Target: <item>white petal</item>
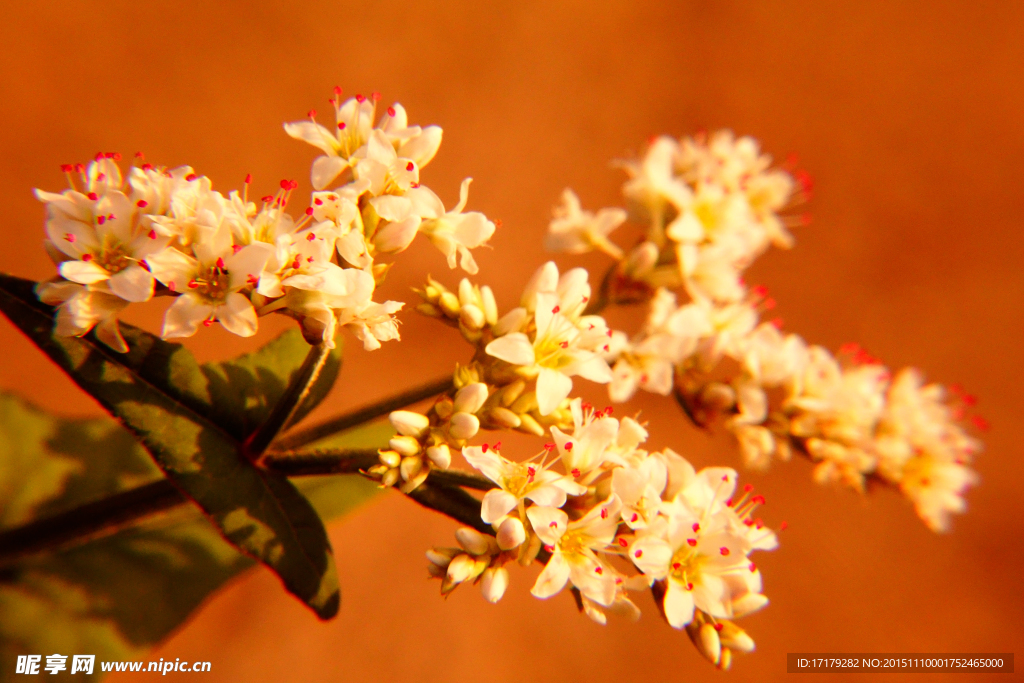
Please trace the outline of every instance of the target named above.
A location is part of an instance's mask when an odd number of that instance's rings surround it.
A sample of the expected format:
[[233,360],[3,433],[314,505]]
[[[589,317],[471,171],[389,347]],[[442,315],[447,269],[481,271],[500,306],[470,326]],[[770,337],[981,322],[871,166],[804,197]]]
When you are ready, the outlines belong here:
[[571,569],[560,551],[555,550],[545,568],[541,573],[531,591],[534,596],[542,599],[550,597],[560,592],[568,581]]
[[527,511],[527,516],[537,536],[545,543],[551,545],[556,545],[566,531],[568,524],[568,515],[563,511],[552,507],[542,506],[531,506]]
[[[196,276],[199,265],[197,260],[173,248],[169,248],[145,259],[153,276],[170,289],[178,292],[187,291],[188,282]],[[193,332],[183,336],[190,336]]]
[[320,149],[326,153],[331,154],[335,153],[335,148],[337,144],[337,139],[331,132],[321,125],[310,121],[304,121],[284,124],[284,128],[287,134],[296,139],[304,141]]
[[569,394],[572,389],[572,379],[558,371],[541,367],[538,375],[536,392],[538,404],[538,409],[541,415],[547,415],[553,412]]
[[517,503],[517,499],[511,494],[506,491],[499,489],[491,489],[484,497],[482,501],[481,512],[481,518],[485,523],[492,524],[496,522],[506,515],[516,507]]
[[442,141],[442,129],[437,126],[428,126],[422,130],[420,135],[406,142],[399,147],[398,155],[404,158],[412,159],[418,166],[422,167],[428,164],[436,154]]
[[154,279],[150,272],[135,263],[111,277],[108,284],[112,292],[121,298],[133,302],[141,302],[149,300],[153,295]]
[[106,280],[110,277],[109,273],[94,261],[66,261],[60,265],[59,272],[65,278],[74,282],[82,284],[94,284]]
[[212,315],[214,307],[189,294],[186,294],[178,297],[165,313],[162,335],[165,338],[188,337],[194,335],[201,323]]
[[340,157],[324,155],[317,158],[313,163],[311,169],[311,181],[312,185],[315,190],[321,190],[327,187],[348,167],[348,162]]
[[694,601],[693,594],[677,581],[669,580],[667,589],[663,604],[665,615],[670,625],[677,629],[682,628],[692,621],[694,610]]
[[241,337],[247,337],[255,335],[258,323],[256,313],[249,299],[240,293],[230,293],[226,298],[225,303],[216,309],[217,318],[227,330]]
[[563,489],[553,485],[548,485],[536,488],[525,496],[540,506],[549,506],[557,509],[566,503],[566,493]]
[[513,332],[492,341],[484,348],[487,354],[515,365],[532,366],[535,362],[535,356],[533,346],[525,334],[518,332]]
[[613,380],[612,372],[605,360],[595,354],[584,358],[583,360],[570,366],[569,370],[574,374],[597,383],[607,383]]

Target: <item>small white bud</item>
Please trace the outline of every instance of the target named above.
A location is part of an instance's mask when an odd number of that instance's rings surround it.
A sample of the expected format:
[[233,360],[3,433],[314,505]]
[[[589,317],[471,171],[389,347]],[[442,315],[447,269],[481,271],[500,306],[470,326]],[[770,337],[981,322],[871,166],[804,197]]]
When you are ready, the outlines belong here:
[[484,598],[491,603],[496,603],[502,598],[509,584],[509,575],[508,570],[503,567],[490,567],[483,572],[481,583],[481,590]]
[[459,529],[455,533],[456,539],[460,546],[470,553],[477,556],[488,554],[491,546],[491,538],[469,527],[464,527]]
[[410,481],[417,477],[421,472],[423,465],[422,458],[415,456],[411,456],[403,459],[400,466],[400,472],[403,480]]
[[437,468],[442,470],[446,470],[450,467],[451,461],[451,453],[449,447],[445,444],[429,447],[426,451],[426,455]]
[[416,438],[409,436],[397,436],[390,439],[389,443],[389,447],[396,452],[403,456],[411,456],[420,452],[420,444]]
[[454,558],[448,566],[447,575],[448,579],[453,583],[457,584],[462,582],[471,577],[475,568],[475,559],[467,554],[460,554]]
[[501,427],[508,429],[514,429],[520,426],[522,421],[519,415],[506,408],[497,406],[487,411],[487,417],[494,423]]
[[452,437],[458,440],[467,440],[472,438],[478,433],[480,425],[479,420],[475,415],[463,412],[458,412],[453,415],[449,432]]
[[454,408],[456,412],[470,413],[474,414],[481,408],[488,398],[489,390],[486,384],[478,382],[474,382],[465,386],[456,393],[454,400]]
[[625,272],[630,276],[634,278],[641,277],[652,270],[657,261],[658,255],[658,247],[652,242],[646,241],[634,248],[627,256],[625,266]]
[[450,292],[445,292],[440,297],[438,303],[440,307],[449,318],[456,318],[458,317],[461,306],[457,297]]
[[387,466],[389,468],[393,468],[398,467],[402,457],[395,451],[384,451],[379,453],[380,462]]
[[754,651],[755,647],[755,642],[743,629],[730,622],[721,622],[723,627],[719,635],[722,645],[730,649],[748,653]]
[[525,541],[526,535],[523,523],[518,517],[507,517],[501,524],[497,532],[496,538],[498,546],[501,550],[509,550],[517,547]]
[[411,411],[400,410],[394,411],[388,416],[390,421],[400,435],[415,437],[420,437],[429,426],[429,419],[424,415]]
[[732,601],[733,613],[735,617],[745,616],[762,608],[770,602],[764,594],[748,592],[741,597]]
[[721,656],[721,643],[717,632],[712,623],[705,623],[699,630],[698,637],[695,643],[701,653],[710,661],[715,664],[719,663]]
[[426,556],[429,562],[437,566],[447,568],[452,559],[452,555],[435,549],[431,549],[426,552]]
[[395,468],[389,470],[382,476],[381,483],[383,487],[390,487],[395,485],[400,477],[399,469]]
[[476,303],[476,298],[473,287],[469,280],[467,278],[463,278],[460,282],[458,288],[458,294],[460,302],[463,307]]
[[464,326],[472,330],[480,330],[486,325],[486,320],[482,311],[475,304],[464,304],[460,311],[460,320]]
[[498,310],[495,298],[493,292],[489,286],[482,286],[480,291],[483,307],[483,311],[487,324],[494,325],[498,319]]

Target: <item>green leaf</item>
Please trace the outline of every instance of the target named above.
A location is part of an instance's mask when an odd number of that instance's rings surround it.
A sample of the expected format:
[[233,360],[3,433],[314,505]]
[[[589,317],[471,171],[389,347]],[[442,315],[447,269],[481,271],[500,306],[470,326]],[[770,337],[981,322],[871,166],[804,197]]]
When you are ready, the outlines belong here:
[[[207,366],[205,373],[186,348],[163,341],[137,328],[122,324],[122,331],[131,351],[120,355],[88,335],[82,338],[53,336],[53,309],[37,300],[31,281],[0,274],[0,310],[83,389],[94,397],[138,438],[163,471],[188,496],[195,501],[228,541],[277,572],[287,589],[309,605],[322,618],[330,618],[339,610],[340,594],[332,553],[322,521],[312,506],[285,477],[255,467],[241,455],[239,439],[252,416],[263,410],[275,390],[274,385],[255,391],[256,400],[244,399],[245,412],[228,421],[224,396],[228,386],[212,390],[210,376],[244,376],[246,365]],[[280,367],[253,373],[255,387],[262,376],[279,377]],[[224,424],[212,422],[211,418],[225,420]]]
[[[18,564],[0,569],[0,680],[15,679],[13,663],[19,654],[95,654],[98,661],[144,659],[144,652],[182,624],[212,592],[253,562],[226,542],[193,505],[185,505],[118,533],[66,549],[22,560]],[[109,419],[68,420],[55,418],[0,391],[0,530],[54,514],[158,478],[162,475],[131,435]],[[354,508],[378,490],[375,484],[358,476],[300,477],[299,484],[323,516],[336,516]],[[387,422],[364,426],[331,439],[336,447],[383,447],[392,433]]]

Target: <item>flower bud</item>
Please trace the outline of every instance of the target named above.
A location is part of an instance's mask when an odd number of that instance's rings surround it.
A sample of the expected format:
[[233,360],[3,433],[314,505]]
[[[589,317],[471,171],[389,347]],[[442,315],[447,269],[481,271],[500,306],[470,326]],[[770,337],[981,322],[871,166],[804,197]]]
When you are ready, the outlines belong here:
[[498,319],[498,309],[493,292],[489,286],[484,286],[480,288],[481,301],[483,306],[482,310],[487,324],[494,325]]
[[449,447],[445,444],[441,444],[427,448],[426,454],[435,467],[441,470],[446,470],[450,467],[451,461],[451,453]]
[[633,278],[639,278],[651,271],[656,263],[658,256],[658,249],[657,245],[649,241],[645,241],[637,246],[627,255],[624,267],[625,273]]
[[411,411],[400,410],[394,411],[388,416],[390,421],[400,435],[415,437],[420,437],[429,426],[429,419],[424,415]]
[[503,567],[490,567],[483,572],[481,580],[481,590],[484,598],[491,603],[496,603],[502,598],[509,584],[509,575],[508,570]]
[[420,443],[414,437],[408,436],[397,436],[390,439],[388,446],[402,456],[411,456],[420,452]]
[[490,537],[468,527],[464,527],[457,530],[455,534],[457,542],[468,552],[476,556],[488,554],[491,546],[491,541]]
[[458,295],[460,303],[463,307],[476,303],[476,298],[475,293],[472,285],[467,278],[463,278],[458,285]]
[[510,410],[503,407],[498,406],[488,410],[486,414],[489,421],[500,427],[508,429],[514,429],[519,427],[522,421],[520,417]]
[[518,430],[536,436],[542,436],[546,433],[543,427],[529,414],[521,414],[520,416],[521,423],[518,428]]
[[457,297],[450,292],[444,292],[440,297],[438,303],[442,311],[450,318],[457,318],[459,314],[461,306]]
[[508,385],[501,390],[501,396],[500,401],[502,406],[507,407],[511,406],[525,390],[526,384],[523,380],[516,380],[516,381]]
[[422,303],[416,306],[416,311],[429,317],[437,318],[443,316],[440,310],[431,304],[427,303]]
[[421,458],[417,456],[411,456],[402,459],[400,467],[400,472],[403,480],[410,481],[417,477],[420,473],[423,466],[423,462]]
[[728,385],[720,382],[711,382],[701,390],[700,399],[702,404],[706,407],[714,410],[723,411],[731,409],[736,404],[736,393],[734,389]]
[[736,617],[744,616],[762,608],[768,603],[768,599],[764,594],[749,592],[732,602],[733,614]]
[[430,563],[439,567],[447,568],[453,558],[457,553],[452,549],[447,548],[441,549],[434,548],[427,551],[426,556]]
[[467,304],[462,306],[460,313],[460,321],[465,327],[471,330],[481,330],[486,324],[486,320],[482,311],[475,304]]
[[381,477],[381,485],[384,487],[390,487],[395,485],[400,477],[399,469],[395,468],[389,470]]
[[457,584],[469,579],[472,575],[475,568],[475,559],[467,554],[460,554],[454,558],[448,566],[447,577],[451,582]]
[[522,414],[532,412],[538,408],[536,392],[532,390],[524,393],[511,404],[510,409],[517,414]]
[[401,461],[401,456],[395,451],[387,450],[389,451],[383,451],[379,453],[379,458],[381,462],[389,468],[394,468],[398,467]]
[[520,331],[524,326],[529,318],[529,313],[525,308],[519,307],[510,311],[500,318],[497,322],[493,324],[492,331],[497,338],[511,332]]
[[723,647],[717,667],[720,670],[726,671],[731,667],[732,651],[728,648]]
[[467,440],[472,438],[478,433],[480,426],[479,419],[474,415],[463,412],[457,412],[452,416],[450,429],[449,432],[452,437],[458,440]]
[[525,541],[526,535],[524,526],[521,520],[516,517],[507,517],[501,524],[498,529],[496,538],[498,546],[501,550],[510,550],[519,546]]
[[487,384],[476,382],[465,386],[456,393],[454,400],[454,408],[456,412],[470,413],[475,414],[484,404],[488,398],[489,390]]
[[719,638],[723,646],[732,650],[736,650],[747,653],[754,651],[755,647],[755,642],[743,629],[728,621],[721,621],[722,629],[719,633]]
[[[688,632],[694,644],[702,655],[714,664],[718,664],[720,660],[722,651],[721,644],[718,634],[713,624],[705,622],[694,631],[688,627]],[[695,620],[691,625],[697,623]]]

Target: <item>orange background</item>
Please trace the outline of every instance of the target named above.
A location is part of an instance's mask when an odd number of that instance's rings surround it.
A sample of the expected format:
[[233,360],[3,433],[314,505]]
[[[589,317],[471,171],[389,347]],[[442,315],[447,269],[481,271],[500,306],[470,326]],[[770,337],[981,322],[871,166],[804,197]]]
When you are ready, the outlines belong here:
[[[899,496],[886,491],[866,498],[812,484],[807,462],[780,465],[766,476],[747,475],[767,497],[766,519],[790,522],[778,551],[758,557],[772,605],[742,622],[758,642],[758,653],[737,658],[731,681],[785,678],[786,651],[932,652],[1024,650],[1021,576],[1024,521],[1021,489],[1022,325],[1024,302],[1021,170],[1024,153],[1024,5],[1017,3],[845,2],[521,3],[154,2],[8,2],[0,27],[0,178],[5,211],[0,237],[0,270],[41,279],[53,272],[40,247],[43,214],[30,189],[64,187],[59,163],[87,159],[98,150],[143,151],[157,164],[192,164],[226,192],[252,171],[258,194],[270,193],[282,177],[297,178],[305,192],[313,149],[288,139],[279,126],[325,104],[335,83],[349,92],[377,90],[405,104],[413,122],[442,124],[446,140],[423,180],[452,204],[463,176],[475,176],[469,207],[504,221],[489,250],[479,252],[480,281],[492,283],[504,308],[511,305],[529,274],[546,259],[540,241],[561,188],[572,185],[589,208],[616,204],[621,176],[608,161],[640,148],[649,135],[726,127],[754,135],[780,160],[794,150],[816,181],[812,226],[797,230],[797,250],[766,254],[747,279],[769,285],[788,328],[831,348],[855,339],[895,368],[914,363],[939,382],[960,382],[980,396],[980,409],[993,425],[977,467],[983,479],[950,535],[929,533]],[[472,680],[704,680],[718,676],[684,637],[660,621],[648,596],[640,623],[600,627],[579,616],[566,595],[542,603],[527,595],[535,571],[516,571],[506,600],[491,607],[471,588],[442,601],[425,577],[425,548],[451,544],[454,523],[388,493],[330,528],[345,594],[340,617],[324,625],[285,593],[267,571],[253,570],[216,596],[153,656],[213,662],[207,681]],[[403,340],[372,354],[353,351],[324,413],[358,405],[443,373],[468,354],[456,335],[410,313],[403,315]],[[71,414],[97,414],[99,410],[5,322],[0,325],[0,386],[21,391],[45,407]],[[739,462],[728,436],[698,434],[668,402],[644,397],[632,405],[651,420],[654,446],[671,445],[698,464]],[[429,244],[402,254],[384,293],[406,301],[427,272],[458,282]],[[202,358],[228,357],[253,346],[212,328],[189,342]],[[158,330],[160,307],[154,304],[129,318]],[[564,267],[582,263],[600,274],[605,260],[557,258]]]

